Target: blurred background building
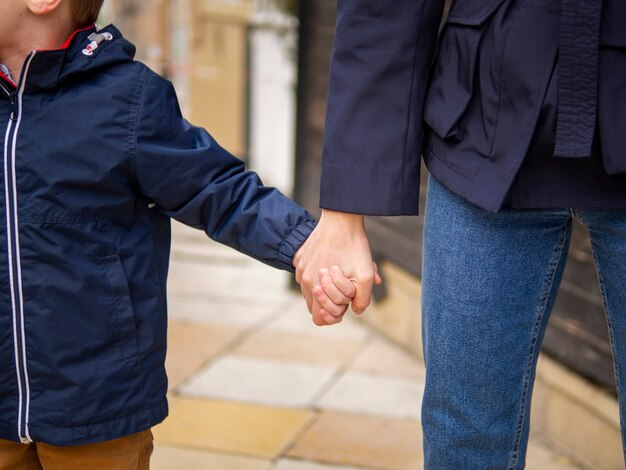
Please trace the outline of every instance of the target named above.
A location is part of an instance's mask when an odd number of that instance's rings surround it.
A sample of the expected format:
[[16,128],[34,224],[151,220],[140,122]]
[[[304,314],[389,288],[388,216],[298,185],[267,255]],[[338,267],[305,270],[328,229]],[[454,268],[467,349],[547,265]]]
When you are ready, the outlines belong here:
[[264,0],[106,0],[101,22],[114,22],[137,47],[137,57],[174,82],[185,117],[195,124],[207,128],[222,146],[246,161],[264,176],[264,182],[291,194],[293,188],[295,124],[297,20],[293,13],[293,6],[287,1]]
[[[259,172],[265,182],[294,197],[315,214],[319,213],[318,196],[329,64],[336,10],[336,0],[106,0],[101,23],[114,22],[138,48],[137,57],[174,82],[184,114],[193,123],[207,128],[220,143]],[[565,448],[596,469],[623,468],[618,412],[609,338],[587,234],[582,226],[576,223],[564,279],[545,339],[533,400],[532,426],[554,444]],[[367,227],[385,282],[376,292],[376,304],[362,321],[414,355],[421,357],[420,294],[422,217],[416,218],[369,218]],[[425,191],[422,186],[422,208]]]

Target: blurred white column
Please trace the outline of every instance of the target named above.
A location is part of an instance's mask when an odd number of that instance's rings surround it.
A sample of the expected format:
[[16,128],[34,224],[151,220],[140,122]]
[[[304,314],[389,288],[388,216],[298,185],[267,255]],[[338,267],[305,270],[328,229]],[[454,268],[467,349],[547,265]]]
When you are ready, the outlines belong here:
[[169,13],[170,17],[171,50],[170,59],[168,66],[168,77],[172,81],[177,92],[179,102],[183,112],[183,115],[188,116],[189,112],[189,98],[190,60],[191,28],[193,16],[192,0],[172,0]]
[[257,0],[256,9],[251,21],[250,39],[250,131],[249,152],[250,166],[260,174],[265,184],[276,187],[287,194],[292,194],[295,162],[296,97],[297,77],[297,65],[296,50],[298,29],[297,20],[277,9],[272,0]]

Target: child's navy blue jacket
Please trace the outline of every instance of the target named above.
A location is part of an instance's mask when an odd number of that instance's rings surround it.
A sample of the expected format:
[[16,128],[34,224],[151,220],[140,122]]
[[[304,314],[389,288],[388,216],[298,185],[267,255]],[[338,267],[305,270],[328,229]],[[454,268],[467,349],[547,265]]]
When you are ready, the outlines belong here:
[[32,52],[26,60],[19,85],[3,75],[0,79],[0,119],[7,124],[0,136],[3,151],[0,238],[0,440],[41,441],[55,445],[74,445],[108,440],[144,430],[162,421],[167,414],[165,360],[166,344],[166,283],[170,245],[170,217],[204,231],[212,238],[275,267],[290,270],[293,255],[312,230],[314,222],[304,210],[274,189],[264,187],[255,173],[245,171],[243,163],[221,148],[206,131],[192,126],[182,118],[172,85],[133,59],[134,47],[113,27],[107,27],[105,40],[91,54],[87,47],[95,28],[78,32],[64,50]]

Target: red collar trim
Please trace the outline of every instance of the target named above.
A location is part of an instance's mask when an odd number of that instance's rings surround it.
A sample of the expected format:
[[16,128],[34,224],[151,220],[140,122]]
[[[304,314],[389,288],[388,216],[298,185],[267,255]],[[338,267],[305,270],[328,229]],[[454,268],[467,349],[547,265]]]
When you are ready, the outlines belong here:
[[[60,48],[56,49],[42,50],[37,50],[37,52],[42,52],[59,51],[66,50],[70,45],[73,40],[79,33],[87,31],[95,28],[95,25],[91,25],[91,26],[84,28],[79,29],[73,32],[67,40],[62,44]],[[2,79],[11,85],[15,88],[17,88],[17,84],[9,77],[0,71],[0,79]]]
[[41,52],[60,51],[65,50],[69,47],[73,40],[79,33],[87,31],[92,29],[95,28],[95,25],[91,25],[91,26],[84,28],[79,29],[73,32],[70,36],[60,47],[61,48],[53,49],[49,49],[37,50],[37,52]]
[[1,71],[0,73],[0,78],[4,79],[7,82],[15,88],[17,88],[17,84],[9,77],[3,73]]

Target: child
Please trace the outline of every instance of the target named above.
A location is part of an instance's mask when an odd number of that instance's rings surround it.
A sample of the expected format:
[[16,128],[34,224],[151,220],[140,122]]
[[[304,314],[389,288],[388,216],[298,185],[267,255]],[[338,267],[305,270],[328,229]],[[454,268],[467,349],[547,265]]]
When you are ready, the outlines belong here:
[[214,239],[277,268],[292,270],[292,257],[314,228],[314,220],[301,208],[275,190],[263,186],[255,173],[245,171],[243,163],[221,148],[206,131],[192,126],[182,119],[172,85],[133,59],[134,47],[112,26],[97,31],[93,25],[103,0],[16,0],[3,3],[0,28],[0,115],[7,128],[2,132],[4,213],[0,228],[3,249],[0,258],[0,455],[0,470],[23,468],[65,469],[80,468],[116,470],[147,468],[152,446],[151,428],[167,416],[165,360],[166,344],[166,282],[170,241],[170,217],[202,230]]

